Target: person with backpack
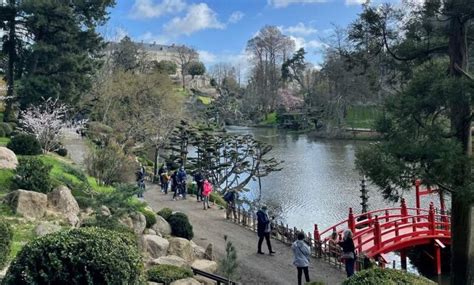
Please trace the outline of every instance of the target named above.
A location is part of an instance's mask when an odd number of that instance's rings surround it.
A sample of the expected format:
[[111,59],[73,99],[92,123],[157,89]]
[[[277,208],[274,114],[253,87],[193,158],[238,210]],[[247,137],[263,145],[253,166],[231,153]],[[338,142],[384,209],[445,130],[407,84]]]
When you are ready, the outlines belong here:
[[176,200],[177,195],[179,194],[178,191],[179,191],[178,188],[177,175],[177,171],[173,171],[172,175],[171,176],[171,191],[174,192],[173,196],[173,200]]
[[298,285],[302,285],[302,273],[304,272],[306,283],[310,282],[309,273],[308,269],[309,265],[310,253],[311,255],[310,247],[306,244],[304,240],[305,236],[303,232],[298,232],[297,236],[297,240],[292,244],[292,250],[294,254],[294,260],[293,264],[297,267],[297,271]]
[[196,182],[197,190],[196,188],[197,201],[203,201],[203,194],[202,196],[204,183],[204,178],[200,170],[197,170],[194,175],[194,181]]
[[186,199],[186,183],[187,175],[183,165],[178,169],[177,176],[176,175],[177,180],[179,195],[184,199]]
[[165,195],[166,194],[168,193],[168,189],[169,185],[170,177],[168,173],[166,166],[161,174],[160,178],[162,189],[162,193],[163,191]]
[[233,219],[235,220],[237,219],[236,210],[236,199],[237,194],[234,190],[230,190],[225,194],[223,198],[226,202],[227,206],[226,207],[226,219],[229,219],[231,214],[232,212],[233,214]]
[[267,208],[266,206],[262,206],[260,210],[257,213],[257,233],[259,238],[258,245],[258,249],[257,253],[260,254],[264,254],[261,249],[264,238],[266,241],[270,256],[271,255],[275,253],[272,249],[270,238],[271,230],[271,222],[267,212]]
[[338,243],[338,244],[342,249],[341,259],[343,259],[345,264],[346,274],[348,278],[354,275],[354,268],[356,257],[355,246],[353,240],[353,234],[351,230],[350,229],[346,229],[343,233],[343,240]]
[[[204,209],[204,210],[208,210],[207,209],[210,208],[209,203],[210,194],[212,193],[213,189],[212,184],[206,179],[204,179],[203,184],[202,198]],[[207,208],[206,207],[207,204]]]
[[159,168],[158,172],[158,176],[160,184],[161,190],[161,192],[164,192],[164,186],[163,177],[163,173],[166,172],[166,167],[167,166],[163,165]]

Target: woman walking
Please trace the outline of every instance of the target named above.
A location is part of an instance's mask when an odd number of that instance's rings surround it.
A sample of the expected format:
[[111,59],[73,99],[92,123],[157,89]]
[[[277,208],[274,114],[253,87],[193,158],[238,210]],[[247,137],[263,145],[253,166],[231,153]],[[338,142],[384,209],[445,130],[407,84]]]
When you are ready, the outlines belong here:
[[[203,207],[204,205],[204,210],[208,209],[209,207],[209,199],[210,195],[213,190],[212,185],[207,179],[204,179],[203,186],[202,195]],[[206,207],[207,204],[207,208]]]
[[341,248],[342,246],[342,252],[341,259],[343,259],[344,260],[347,277],[351,277],[354,273],[354,267],[356,255],[355,252],[355,248],[353,240],[353,235],[351,230],[350,229],[346,229],[343,233],[343,239],[342,241],[338,243]]
[[310,282],[309,276],[309,272],[308,267],[309,267],[310,249],[308,245],[304,241],[305,236],[303,232],[299,232],[297,236],[297,240],[292,244],[292,248],[294,255],[294,260],[293,264],[297,267],[297,271],[298,285],[302,285],[302,273],[304,272],[306,282]]

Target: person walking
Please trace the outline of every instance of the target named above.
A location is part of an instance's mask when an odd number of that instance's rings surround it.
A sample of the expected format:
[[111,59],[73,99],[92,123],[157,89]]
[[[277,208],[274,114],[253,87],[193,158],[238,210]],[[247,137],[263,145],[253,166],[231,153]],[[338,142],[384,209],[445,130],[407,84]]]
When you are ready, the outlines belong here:
[[203,183],[202,200],[203,202],[204,210],[207,210],[209,207],[210,209],[209,202],[210,194],[212,193],[213,189],[212,184],[206,179],[204,179]]
[[227,205],[226,210],[226,219],[229,219],[232,212],[233,216],[233,220],[237,220],[236,209],[236,203],[237,195],[236,191],[232,190],[230,190],[225,194],[223,198],[226,202]]
[[163,191],[165,195],[166,193],[167,195],[168,191],[169,184],[170,178],[167,168],[165,167],[160,177],[161,185],[162,189],[162,193]]
[[351,277],[354,273],[354,268],[356,256],[355,252],[355,248],[353,240],[353,235],[351,230],[350,229],[346,229],[343,233],[343,240],[337,244],[342,248],[341,260],[342,259],[344,260],[347,277]]
[[311,252],[309,247],[304,240],[305,236],[303,232],[299,232],[297,235],[297,239],[292,245],[292,250],[294,254],[294,260],[293,264],[297,267],[297,271],[298,285],[302,285],[302,273],[304,272],[306,282],[310,282],[309,273],[308,266],[309,268],[309,261]]
[[177,179],[179,194],[183,199],[186,199],[186,183],[187,175],[183,165],[181,166],[178,171],[177,174]]
[[261,249],[261,248],[264,238],[266,241],[269,252],[270,256],[271,255],[275,253],[272,249],[270,238],[271,228],[271,222],[268,215],[266,206],[262,206],[260,210],[257,213],[257,233],[259,238],[258,245],[258,249],[257,253],[260,254],[264,254]]
[[203,194],[202,196],[204,183],[204,178],[200,170],[197,170],[194,175],[194,181],[196,182],[197,190],[196,188],[197,201],[203,201]]
[[143,198],[143,194],[145,190],[145,172],[144,167],[141,166],[139,170],[136,173],[136,178],[137,186],[139,189],[138,193],[137,194],[138,198]]
[[158,172],[158,176],[160,184],[161,190],[161,192],[164,192],[164,186],[163,177],[163,173],[166,172],[166,167],[167,166],[163,165],[159,168]]
[[178,191],[179,191],[178,188],[177,175],[177,171],[173,171],[172,175],[171,176],[171,190],[173,193],[173,200],[176,200],[177,195],[179,194]]

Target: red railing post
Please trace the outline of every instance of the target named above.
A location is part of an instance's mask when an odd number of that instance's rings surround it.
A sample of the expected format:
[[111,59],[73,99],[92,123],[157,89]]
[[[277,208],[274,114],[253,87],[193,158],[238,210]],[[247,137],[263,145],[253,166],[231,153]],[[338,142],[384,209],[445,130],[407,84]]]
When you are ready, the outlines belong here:
[[348,223],[348,228],[353,232],[351,233],[355,234],[355,221],[352,208],[353,207],[349,208]]
[[430,222],[430,226],[429,227],[431,231],[431,234],[434,235],[436,230],[436,226],[435,215],[434,206],[432,202],[430,204],[428,216],[428,221]]
[[389,221],[389,211],[387,210],[385,212],[386,220],[387,224]]
[[380,225],[378,220],[378,216],[375,216],[374,229],[374,243],[375,247],[377,250],[380,249],[381,245],[381,232]]
[[372,217],[371,213],[368,213],[367,216],[368,221],[368,225],[371,229],[373,223],[372,218]]
[[398,221],[395,221],[395,225],[394,223],[395,229],[395,238],[396,236],[395,242],[398,242],[399,241],[398,236],[399,236],[399,232]]
[[[404,217],[408,216],[408,212],[405,200],[403,197],[401,200],[401,216]],[[402,221],[405,223],[409,222],[408,221],[405,217]]]

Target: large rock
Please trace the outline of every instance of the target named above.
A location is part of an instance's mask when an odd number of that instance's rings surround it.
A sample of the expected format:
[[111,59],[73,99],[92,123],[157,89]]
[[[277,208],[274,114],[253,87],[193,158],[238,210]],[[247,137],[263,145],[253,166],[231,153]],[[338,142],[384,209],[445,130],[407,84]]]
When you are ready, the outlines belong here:
[[213,245],[211,242],[207,247],[205,251],[205,259],[211,260],[211,261],[215,260],[215,256],[213,252]]
[[203,260],[196,260],[192,263],[192,267],[210,273],[214,273],[217,271],[218,267],[218,266],[217,262],[208,260],[201,259]]
[[171,283],[170,285],[201,285],[201,283],[195,279],[193,278],[185,278],[187,279],[183,279],[177,280]]
[[169,243],[168,255],[175,255],[180,257],[184,259],[188,262],[192,262],[194,259],[194,253],[193,249],[189,240],[182,238],[173,238],[169,240],[170,244]]
[[192,241],[190,241],[190,243],[193,249],[194,255],[194,259],[206,259],[205,249],[199,246]]
[[193,278],[195,279],[203,285],[216,285],[216,281],[213,280],[199,275],[195,275]]
[[132,228],[136,235],[137,234],[142,234],[146,227],[146,219],[144,215],[141,213],[138,212],[131,214],[130,217],[132,221]]
[[154,259],[158,258],[167,254],[169,247],[170,243],[165,239],[156,235],[143,235],[142,237],[142,241],[144,250],[148,253],[148,255]]
[[5,147],[0,147],[0,169],[15,169],[18,164],[18,160],[14,152],[9,149]]
[[189,264],[182,258],[178,256],[173,255],[169,255],[167,256],[163,256],[153,260],[152,263],[154,265],[163,265],[163,264],[167,265],[171,265],[179,267],[189,267]]
[[162,217],[158,215],[157,216],[157,221],[151,228],[157,232],[164,236],[170,235],[171,233],[171,228],[168,222]]
[[45,214],[47,207],[47,195],[42,193],[31,191],[23,190],[19,189],[10,193],[6,196],[4,201],[12,208],[15,213],[19,214],[28,219],[38,219],[42,218]]
[[48,234],[60,231],[61,229],[62,228],[58,225],[48,222],[42,222],[36,226],[34,230],[35,234],[37,237],[41,237]]
[[70,189],[64,186],[59,186],[47,195],[48,199],[48,207],[52,209],[57,212],[61,213],[71,226],[77,226],[80,220],[78,216],[79,212],[80,212],[80,208],[77,202],[73,196]]

